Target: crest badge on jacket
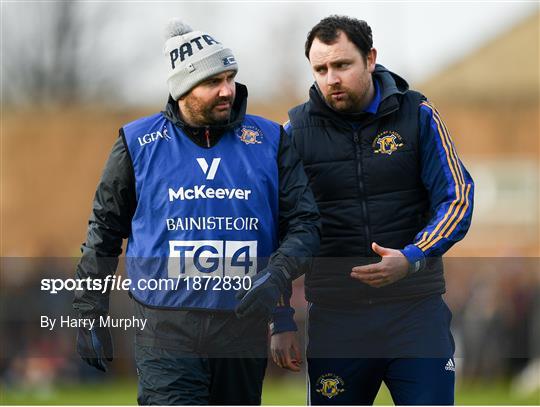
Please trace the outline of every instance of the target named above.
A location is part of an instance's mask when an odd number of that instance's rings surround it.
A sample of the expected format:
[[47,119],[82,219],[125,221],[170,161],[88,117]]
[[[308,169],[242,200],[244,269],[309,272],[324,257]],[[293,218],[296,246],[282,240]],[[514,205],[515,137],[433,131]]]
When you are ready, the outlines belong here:
[[372,145],[374,153],[379,154],[377,153],[389,155],[396,151],[404,145],[402,137],[398,133],[394,131],[384,131],[379,133],[374,140]]

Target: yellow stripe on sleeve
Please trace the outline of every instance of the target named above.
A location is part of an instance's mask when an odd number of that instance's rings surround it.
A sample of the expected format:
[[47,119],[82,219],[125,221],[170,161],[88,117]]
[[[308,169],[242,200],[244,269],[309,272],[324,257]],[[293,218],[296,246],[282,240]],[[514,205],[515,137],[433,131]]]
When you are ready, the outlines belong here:
[[450,150],[450,154],[454,163],[456,170],[457,174],[461,184],[465,183],[463,174],[455,148],[450,136],[450,134],[447,128],[438,111],[434,108],[435,119],[442,129]]
[[459,164],[455,158],[453,149],[450,143],[450,149],[447,145],[447,140],[445,132],[441,125],[441,121],[439,119],[435,109],[428,102],[423,102],[422,104],[430,109],[433,113],[434,120],[437,125],[438,134],[441,140],[442,145],[445,151],[446,159],[454,181],[455,187],[456,198],[453,200],[443,218],[429,235],[426,240],[425,235],[422,240],[415,245],[424,251],[427,245],[431,246],[430,242],[433,240],[439,230],[440,229],[447,225],[447,218],[451,224],[451,222],[459,211],[459,207],[462,205],[463,199],[459,185],[464,183],[459,182],[462,175],[458,173],[461,171]]
[[448,238],[452,232],[459,223],[463,217],[467,210],[469,205],[469,200],[468,198],[471,186],[472,185],[467,185],[467,188],[465,196],[466,197],[465,204],[462,209],[459,217],[454,224],[451,229],[449,229],[447,233],[443,235],[444,230],[436,239],[435,239],[429,244],[423,248],[423,250],[427,250],[443,238]]

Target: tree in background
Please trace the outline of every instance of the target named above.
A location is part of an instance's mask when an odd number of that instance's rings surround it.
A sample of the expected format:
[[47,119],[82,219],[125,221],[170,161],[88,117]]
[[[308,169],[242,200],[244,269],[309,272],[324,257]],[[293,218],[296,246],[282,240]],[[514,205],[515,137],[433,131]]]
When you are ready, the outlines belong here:
[[68,104],[79,101],[89,101],[101,96],[113,95],[113,90],[110,86],[112,77],[119,74],[118,70],[99,69],[104,57],[100,52],[100,34],[103,28],[110,24],[110,16],[100,4],[79,4],[71,2],[59,2],[55,3],[2,3],[2,59],[1,63],[2,75],[2,102],[9,105],[33,105]]

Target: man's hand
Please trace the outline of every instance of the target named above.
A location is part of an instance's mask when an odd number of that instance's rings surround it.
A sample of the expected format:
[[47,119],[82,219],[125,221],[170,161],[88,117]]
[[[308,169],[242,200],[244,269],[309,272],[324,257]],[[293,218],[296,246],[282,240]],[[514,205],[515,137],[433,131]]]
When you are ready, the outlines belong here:
[[391,249],[382,247],[373,242],[372,247],[373,251],[382,257],[380,262],[364,266],[359,266],[352,269],[351,277],[355,278],[373,287],[378,288],[391,284],[403,278],[407,275],[409,267],[409,262],[399,250]]
[[295,372],[300,372],[300,367],[303,362],[299,345],[297,332],[281,332],[271,336],[271,346],[270,344],[272,358],[275,364],[280,367]]
[[107,365],[105,361],[106,360],[110,362],[113,360],[113,347],[111,333],[108,328],[100,327],[95,327],[91,330],[81,326],[78,331],[77,340],[77,350],[82,359],[88,364],[103,372],[107,372]]
[[252,280],[252,285],[249,291],[242,290],[237,293],[236,298],[240,301],[235,310],[237,316],[240,318],[252,316],[258,316],[264,318],[269,318],[286,286],[288,281],[288,278],[281,269],[269,267],[258,273]]

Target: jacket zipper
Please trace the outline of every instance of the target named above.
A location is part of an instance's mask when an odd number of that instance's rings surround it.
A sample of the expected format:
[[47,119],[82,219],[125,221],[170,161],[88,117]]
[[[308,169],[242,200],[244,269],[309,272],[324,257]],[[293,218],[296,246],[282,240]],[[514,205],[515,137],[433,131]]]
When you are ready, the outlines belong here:
[[210,136],[209,129],[207,126],[205,129],[205,135],[207,147],[209,148],[211,147],[210,142]]
[[368,223],[369,221],[367,205],[366,200],[365,189],[363,179],[363,168],[362,151],[358,133],[356,129],[353,134],[354,136],[355,148],[357,167],[358,186],[359,190],[362,210],[362,214],[364,226],[364,231],[366,238],[366,258],[371,252],[371,231]]

